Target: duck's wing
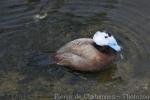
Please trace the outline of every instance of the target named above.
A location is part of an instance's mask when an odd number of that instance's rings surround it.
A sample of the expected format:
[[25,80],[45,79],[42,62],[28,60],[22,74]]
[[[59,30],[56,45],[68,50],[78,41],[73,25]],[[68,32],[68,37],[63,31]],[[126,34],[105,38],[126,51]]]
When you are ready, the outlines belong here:
[[63,65],[76,70],[85,71],[94,71],[102,69],[103,65],[102,63],[95,62],[97,61],[93,59],[94,60],[90,60],[78,55],[70,53],[64,53],[62,54],[59,55],[59,53],[57,56],[59,59],[57,63],[59,65]]
[[103,60],[105,56],[104,54],[99,52],[94,46],[93,43],[94,43],[92,39],[86,38],[79,38],[81,39],[77,39],[68,43],[57,51],[57,54],[62,55],[60,54],[69,53],[76,55],[85,59],[91,60],[95,59],[93,60],[97,59],[101,60],[101,59]]
[[81,39],[77,39],[72,41],[68,43],[62,47],[57,51],[58,54],[69,53],[71,53],[79,56],[84,57],[87,59],[94,59],[94,57],[96,57],[101,56],[101,58],[103,54],[102,54],[95,48],[93,44],[94,44],[94,43],[93,39],[87,38],[79,38]]
[[93,40],[89,38],[79,38],[81,39],[76,39],[66,44],[57,51],[57,53],[61,53],[72,52],[78,48],[82,47],[80,46],[88,45],[93,43]]

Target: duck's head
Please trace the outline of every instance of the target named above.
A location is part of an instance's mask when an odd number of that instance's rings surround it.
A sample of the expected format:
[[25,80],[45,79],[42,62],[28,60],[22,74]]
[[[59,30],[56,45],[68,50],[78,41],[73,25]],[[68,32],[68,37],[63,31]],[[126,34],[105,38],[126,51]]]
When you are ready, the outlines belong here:
[[110,47],[117,52],[121,51],[121,48],[118,44],[116,40],[113,35],[109,34],[111,33],[97,31],[94,35],[93,37],[93,41],[98,45],[101,46],[109,46]]

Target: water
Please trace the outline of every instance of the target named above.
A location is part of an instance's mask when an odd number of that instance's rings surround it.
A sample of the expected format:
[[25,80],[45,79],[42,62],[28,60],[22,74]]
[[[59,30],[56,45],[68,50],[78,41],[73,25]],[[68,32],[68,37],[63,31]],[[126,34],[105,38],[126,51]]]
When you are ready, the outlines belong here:
[[[74,96],[79,95],[79,99],[92,99],[92,96],[110,95],[116,98],[110,97],[110,98],[115,100],[120,98],[127,99],[127,94],[136,94],[149,95],[150,85],[149,77],[150,77],[149,69],[150,59],[150,29],[150,19],[149,0],[91,0],[93,1],[87,0],[1,0],[0,3],[0,70],[0,97],[4,100],[12,99],[27,100],[46,100],[61,99],[60,95],[66,99],[74,98]],[[122,56],[123,59],[118,61],[111,65],[111,67],[105,71],[93,73],[83,73],[77,72],[58,66],[36,67],[27,65],[28,59],[33,52],[39,51],[52,53],[66,43],[74,39],[84,37],[92,37],[97,30],[106,30],[112,32],[119,42],[119,44],[123,47]],[[131,98],[136,100],[138,98]]]

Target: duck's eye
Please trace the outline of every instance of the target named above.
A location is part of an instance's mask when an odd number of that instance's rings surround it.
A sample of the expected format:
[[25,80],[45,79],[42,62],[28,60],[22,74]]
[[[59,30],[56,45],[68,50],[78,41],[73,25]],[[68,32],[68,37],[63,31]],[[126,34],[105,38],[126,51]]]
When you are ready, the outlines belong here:
[[105,38],[108,38],[108,36],[105,36]]

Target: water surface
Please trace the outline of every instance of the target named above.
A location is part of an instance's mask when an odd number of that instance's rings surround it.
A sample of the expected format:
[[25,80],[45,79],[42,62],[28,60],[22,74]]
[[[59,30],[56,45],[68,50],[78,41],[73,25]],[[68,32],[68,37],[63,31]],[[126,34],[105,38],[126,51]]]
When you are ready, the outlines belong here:
[[[12,99],[19,100],[52,100],[61,95],[73,100],[75,95],[80,95],[79,100],[88,99],[92,99],[91,95],[98,95],[96,96],[106,95],[115,96],[110,99],[127,99],[126,94],[134,94],[149,95],[150,87],[149,73],[150,67],[150,19],[149,0],[79,0],[1,0],[0,3],[0,70],[0,97],[4,100]],[[84,37],[92,37],[94,33],[99,30],[106,30],[112,33],[117,39],[119,43],[123,48],[122,53],[125,59],[119,60],[110,66],[110,68],[104,71],[95,73],[81,73],[57,66],[54,65],[45,67],[27,66],[28,60],[32,53],[38,51],[52,53],[66,43],[74,39]],[[55,99],[57,100],[61,99],[61,97]]]

